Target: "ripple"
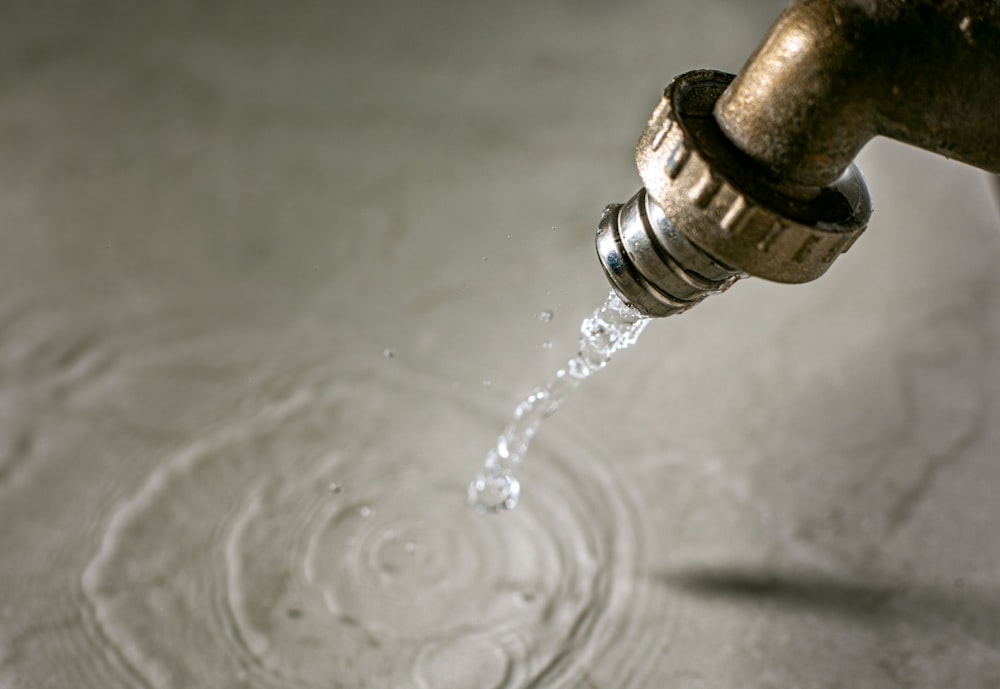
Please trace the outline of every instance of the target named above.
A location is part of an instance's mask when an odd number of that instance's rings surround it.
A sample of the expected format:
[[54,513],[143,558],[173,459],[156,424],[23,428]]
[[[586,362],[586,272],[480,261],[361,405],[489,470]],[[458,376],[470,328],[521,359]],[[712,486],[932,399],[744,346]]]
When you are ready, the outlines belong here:
[[438,379],[408,375],[389,367],[347,373],[312,368],[261,384],[259,411],[174,454],[113,516],[99,552],[85,572],[84,586],[105,636],[138,675],[155,687],[219,686],[237,676],[244,686],[293,687],[406,686],[481,689],[576,686],[590,664],[636,663],[643,595],[632,579],[642,557],[638,526],[626,487],[585,439],[552,425],[541,436],[524,476],[526,495],[518,511],[500,517],[477,514],[467,506],[464,484],[468,465],[505,415],[506,408],[492,409]]
[[17,295],[0,302],[0,430],[0,485],[9,484],[25,465],[33,464],[37,447],[46,435],[40,432],[55,410],[64,413],[74,400],[72,395],[101,386],[118,362],[118,356],[103,329],[79,313],[67,313],[58,305],[37,297],[28,298]]

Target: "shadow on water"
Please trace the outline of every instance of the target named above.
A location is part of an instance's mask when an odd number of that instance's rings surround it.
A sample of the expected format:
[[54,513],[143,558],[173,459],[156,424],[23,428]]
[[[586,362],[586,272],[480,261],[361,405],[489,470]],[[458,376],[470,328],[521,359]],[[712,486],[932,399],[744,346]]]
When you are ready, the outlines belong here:
[[[760,555],[745,559],[731,554],[720,561],[689,561],[679,553],[650,574],[655,583],[692,605],[691,618],[706,612],[697,642],[728,648],[726,663],[742,672],[774,672],[774,676],[816,682],[808,686],[1000,686],[992,681],[1000,676],[1000,582],[996,575],[996,508],[990,506],[988,485],[995,481],[993,418],[997,389],[995,319],[980,316],[994,312],[996,289],[985,289],[962,300],[949,299],[875,337],[870,346],[860,339],[849,346],[869,355],[863,364],[842,371],[837,384],[803,386],[786,398],[767,400],[774,408],[774,431],[759,435],[759,463],[734,468],[751,486],[755,507],[771,519],[738,534]],[[782,341],[785,362],[813,349],[814,339],[791,327]],[[849,438],[853,423],[862,426],[867,435]],[[719,554],[718,545],[689,552]],[[854,410],[849,418],[833,412],[847,407]],[[672,549],[677,542],[667,535],[662,546]],[[801,549],[813,555],[813,560],[798,559]],[[845,461],[830,463],[841,452]]]
[[951,586],[937,586],[899,582],[869,582],[853,581],[805,571],[778,571],[740,566],[702,566],[662,572],[656,578],[668,587],[702,599],[753,606],[773,612],[790,614],[803,613],[829,618],[836,618],[870,627],[887,628],[928,627],[973,639],[992,647],[1000,647],[1000,588],[973,586],[959,579]]
[[885,613],[885,604],[895,595],[891,586],[843,581],[811,573],[779,573],[740,567],[722,568],[706,568],[680,570],[661,574],[663,583],[699,597],[743,601],[791,610],[803,610],[852,618],[868,623],[879,620]]

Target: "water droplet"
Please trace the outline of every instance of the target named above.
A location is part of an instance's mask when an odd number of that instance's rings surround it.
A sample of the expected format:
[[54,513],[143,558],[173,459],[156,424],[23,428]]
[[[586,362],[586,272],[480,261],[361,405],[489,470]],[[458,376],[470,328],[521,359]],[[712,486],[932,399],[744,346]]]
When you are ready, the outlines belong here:
[[538,313],[538,318],[541,322],[546,323],[551,322],[554,316],[554,312],[550,309],[546,309]]
[[516,506],[518,500],[520,487],[519,481],[510,472],[503,471],[487,475],[481,475],[477,477],[470,483],[468,493],[470,502],[478,511],[497,513],[512,509]]
[[[477,510],[487,512],[499,512],[511,509],[516,505],[519,492],[519,483],[510,472],[523,458],[533,437],[543,420],[554,413],[581,381],[603,368],[615,353],[632,345],[650,320],[624,303],[613,291],[603,304],[581,323],[578,355],[568,361],[547,386],[533,391],[514,410],[513,417],[484,461],[484,473],[472,481],[469,487],[469,500]],[[553,311],[546,310],[539,313],[539,320],[549,321]],[[541,344],[544,349],[552,348],[550,340]]]
[[362,506],[359,511],[359,514],[361,517],[366,519],[371,517],[373,514],[373,510],[368,506]]
[[395,356],[395,352],[392,348],[387,348],[383,350],[383,356],[388,359],[390,359],[394,357]]

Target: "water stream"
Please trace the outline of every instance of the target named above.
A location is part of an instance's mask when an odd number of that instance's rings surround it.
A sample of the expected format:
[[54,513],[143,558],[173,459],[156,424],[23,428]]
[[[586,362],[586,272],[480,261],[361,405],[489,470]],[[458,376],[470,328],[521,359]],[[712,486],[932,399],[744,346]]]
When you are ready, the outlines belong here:
[[581,382],[605,367],[615,353],[632,345],[638,338],[650,320],[623,302],[615,292],[611,292],[603,304],[581,323],[578,353],[556,372],[554,377],[546,386],[535,389],[515,407],[512,418],[486,456],[483,471],[472,480],[469,486],[469,501],[476,509],[483,512],[501,512],[515,508],[519,497],[521,484],[514,471],[523,459],[535,434],[544,419],[556,412]]

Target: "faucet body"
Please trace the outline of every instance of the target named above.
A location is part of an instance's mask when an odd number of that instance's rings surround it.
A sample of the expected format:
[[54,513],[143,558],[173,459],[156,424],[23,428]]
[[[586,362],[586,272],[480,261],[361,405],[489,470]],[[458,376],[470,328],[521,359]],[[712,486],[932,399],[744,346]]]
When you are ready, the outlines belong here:
[[636,147],[636,161],[645,187],[629,203],[607,209],[597,235],[598,254],[609,280],[622,298],[649,316],[666,316],[686,310],[713,292],[723,291],[741,276],[752,275],[782,282],[806,282],[824,273],[836,257],[848,249],[866,227],[871,210],[867,189],[852,160],[866,142],[882,134],[996,173],[1000,172],[1000,0],[797,0],[779,18],[737,77],[707,70],[680,75],[667,88]]
[[995,173],[1000,172],[1000,2],[983,0],[800,0],[784,11],[715,107],[715,118],[729,140],[779,180],[806,185],[824,185],[836,180],[868,140],[879,134],[956,159]]

